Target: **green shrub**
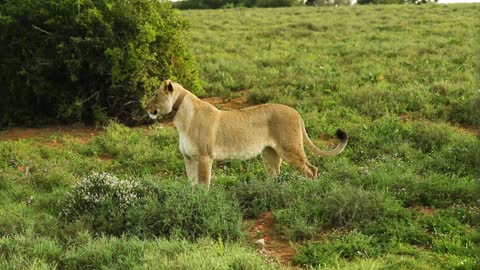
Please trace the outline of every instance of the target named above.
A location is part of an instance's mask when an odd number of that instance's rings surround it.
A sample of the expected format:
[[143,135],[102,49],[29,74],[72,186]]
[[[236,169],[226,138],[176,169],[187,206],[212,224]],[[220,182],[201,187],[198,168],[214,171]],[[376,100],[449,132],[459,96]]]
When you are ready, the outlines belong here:
[[144,230],[148,236],[166,236],[193,239],[205,237],[228,239],[236,239],[240,237],[242,233],[242,213],[236,200],[230,196],[221,188],[211,188],[209,191],[202,186],[191,186],[185,182],[177,182],[165,181],[158,185],[152,187],[154,195],[146,201],[141,218],[141,223],[137,229]]
[[187,27],[179,13],[174,10],[168,1],[135,0],[130,2],[106,0],[87,0],[83,1],[61,0],[36,1],[20,0],[18,1],[4,1],[0,6],[0,84],[3,98],[0,102],[0,125],[27,123],[36,124],[45,120],[76,121],[94,122],[103,120],[107,117],[114,117],[122,121],[131,123],[140,121],[145,114],[142,103],[165,78],[173,78],[181,81],[183,85],[197,93],[202,93],[197,76],[196,68],[191,55],[187,52],[182,33]]
[[62,215],[70,219],[75,218],[96,209],[112,207],[112,211],[119,209],[126,209],[139,203],[141,197],[145,195],[147,191],[140,183],[133,181],[125,180],[121,180],[111,174],[105,173],[93,173],[83,178],[81,182],[74,186],[72,190],[67,194],[65,199],[67,203],[63,208]]
[[[246,181],[239,181],[228,188],[228,192],[232,194],[232,197],[236,197],[244,214],[243,214],[245,218],[253,218],[257,217],[264,212],[282,208],[288,199],[286,189],[285,189],[288,183],[281,180],[280,178],[274,179],[267,177],[260,177]],[[284,173],[280,177],[284,177],[285,173]]]
[[62,204],[63,205],[61,215],[66,220],[71,222],[79,219],[88,224],[95,232],[116,235],[120,235],[132,229],[135,223],[132,224],[130,213],[138,207],[140,207],[142,197],[147,196],[147,188],[139,182],[127,180],[121,180],[107,173],[93,173],[83,178],[81,182],[74,186],[71,191],[66,194]]
[[182,181],[163,181],[159,183],[123,180],[106,173],[94,173],[87,176],[67,194],[63,200],[62,218],[70,224],[78,222],[96,234],[105,234],[117,236],[127,234],[142,237],[150,237],[157,236],[161,237],[195,239],[208,236],[226,239],[235,239],[241,236],[242,221],[241,212],[236,201],[231,199],[222,189],[213,188],[209,191],[202,187],[193,187]]
[[289,187],[289,195],[286,207],[274,212],[281,228],[287,235],[290,239],[308,238],[312,236],[315,231],[321,228],[338,227],[352,227],[365,222],[379,219],[383,217],[394,217],[401,213],[400,206],[383,192],[366,190],[348,185],[341,186],[322,183],[322,181],[304,182],[299,182]]

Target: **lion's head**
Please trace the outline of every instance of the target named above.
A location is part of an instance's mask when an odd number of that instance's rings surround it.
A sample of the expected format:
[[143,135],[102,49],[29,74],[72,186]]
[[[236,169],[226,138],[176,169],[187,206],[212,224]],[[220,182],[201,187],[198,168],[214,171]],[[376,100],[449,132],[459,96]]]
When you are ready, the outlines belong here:
[[147,107],[147,111],[151,119],[156,119],[160,115],[164,115],[171,112],[175,101],[174,88],[173,82],[170,80],[166,80],[162,82],[161,87],[157,90],[155,92],[154,96],[148,104]]

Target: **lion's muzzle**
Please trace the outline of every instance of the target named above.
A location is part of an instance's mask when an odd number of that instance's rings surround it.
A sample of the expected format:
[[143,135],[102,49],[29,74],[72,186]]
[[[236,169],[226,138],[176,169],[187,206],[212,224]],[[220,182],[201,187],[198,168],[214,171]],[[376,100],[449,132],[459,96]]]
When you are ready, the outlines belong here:
[[158,111],[157,110],[153,111],[152,113],[150,112],[148,112],[149,117],[154,120],[158,117]]

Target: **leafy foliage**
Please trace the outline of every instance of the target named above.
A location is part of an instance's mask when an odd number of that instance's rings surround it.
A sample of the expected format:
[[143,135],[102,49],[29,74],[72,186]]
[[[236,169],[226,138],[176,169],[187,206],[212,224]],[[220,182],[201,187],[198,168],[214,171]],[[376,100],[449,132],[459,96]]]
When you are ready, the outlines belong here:
[[117,236],[128,234],[143,237],[149,237],[156,236],[173,238],[194,239],[210,236],[225,239],[235,239],[241,236],[241,214],[235,201],[228,200],[224,190],[214,189],[209,192],[205,189],[187,186],[186,182],[174,183],[167,181],[157,184],[148,181],[144,182],[121,180],[114,176],[104,173],[94,173],[87,176],[66,195],[62,203],[62,216],[69,222],[79,221],[90,228],[98,234],[104,233]]
[[179,79],[187,87],[197,93],[202,93],[193,59],[187,50],[184,35],[186,23],[167,1],[157,1],[137,0],[133,1],[89,0],[33,1],[21,0],[0,2],[0,90],[3,97],[0,102],[0,125],[14,124],[32,124],[50,120],[95,122],[102,121],[107,117],[113,117],[128,123],[141,122],[144,111],[142,103],[165,78]]

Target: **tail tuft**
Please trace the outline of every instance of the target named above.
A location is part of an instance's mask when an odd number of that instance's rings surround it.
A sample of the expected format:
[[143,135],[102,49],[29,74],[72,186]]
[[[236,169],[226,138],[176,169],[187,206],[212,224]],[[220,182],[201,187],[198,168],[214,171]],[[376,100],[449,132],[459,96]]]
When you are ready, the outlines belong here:
[[341,141],[344,142],[348,140],[348,136],[346,132],[345,131],[341,129],[337,129],[336,134],[337,138]]

